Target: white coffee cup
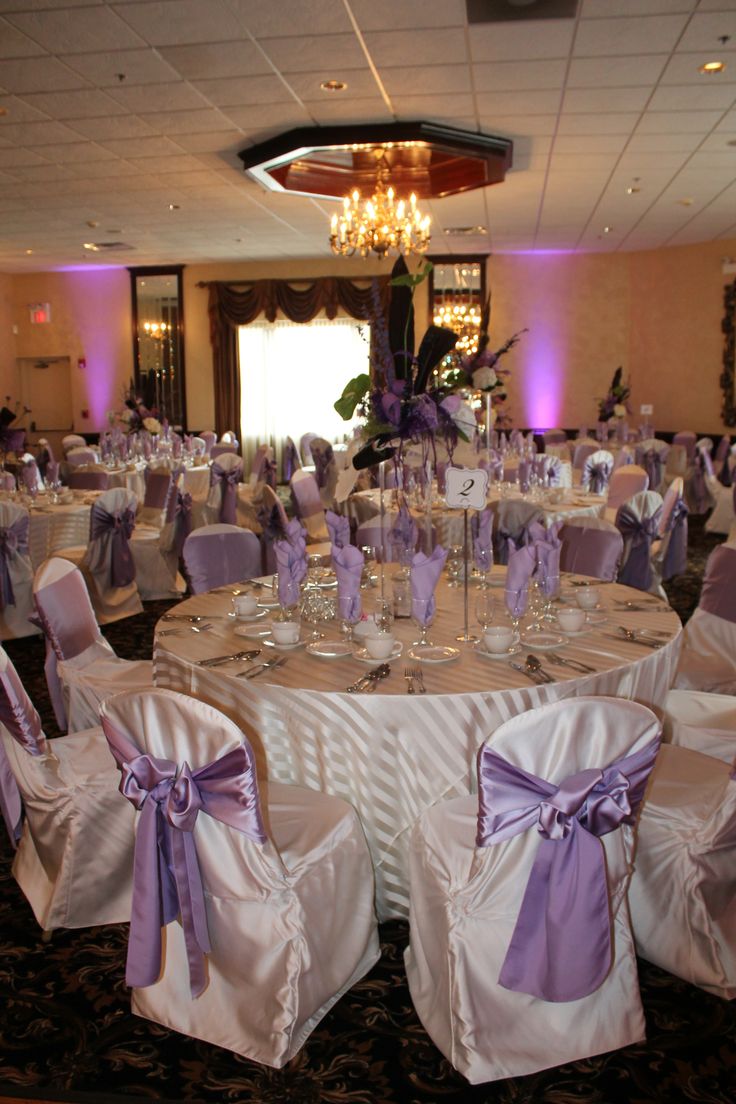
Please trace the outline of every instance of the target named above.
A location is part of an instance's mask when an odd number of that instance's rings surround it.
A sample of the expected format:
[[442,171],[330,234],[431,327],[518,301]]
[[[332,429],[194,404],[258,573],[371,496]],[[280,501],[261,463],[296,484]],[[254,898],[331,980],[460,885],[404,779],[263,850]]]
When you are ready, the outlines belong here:
[[583,627],[586,620],[586,614],[584,609],[571,607],[557,610],[557,619],[561,628],[567,632],[579,632]]
[[256,597],[252,594],[242,594],[235,596],[234,601],[235,612],[238,617],[252,617],[257,611],[258,605]]
[[299,639],[300,626],[298,622],[282,621],[274,621],[271,626],[271,630],[274,640],[279,644],[290,644],[297,643]]
[[503,625],[488,626],[483,633],[484,644],[487,650],[495,654],[500,654],[510,650],[513,640],[513,632],[511,627]]
[[369,635],[365,637],[365,647],[371,657],[377,659],[386,659],[391,655],[395,644],[395,638],[391,633],[383,632],[379,632],[374,635]]
[[576,596],[578,604],[583,610],[593,609],[598,605],[600,596],[598,588],[591,586],[578,588]]

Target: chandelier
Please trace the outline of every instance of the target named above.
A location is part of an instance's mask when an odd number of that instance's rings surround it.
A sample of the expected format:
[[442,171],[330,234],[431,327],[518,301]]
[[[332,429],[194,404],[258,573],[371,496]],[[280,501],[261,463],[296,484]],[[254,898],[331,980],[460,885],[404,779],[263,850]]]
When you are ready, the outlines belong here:
[[480,331],[481,313],[479,304],[455,299],[444,299],[434,306],[433,324],[455,331],[459,335],[455,350],[463,356],[473,356],[477,351]]
[[146,335],[155,340],[159,340],[163,341],[166,337],[171,335],[172,326],[163,321],[156,321],[150,322],[148,321],[143,323],[143,329]]
[[362,202],[360,193],[357,189],[343,199],[343,212],[332,216],[330,242],[333,253],[344,256],[351,256],[358,252],[363,258],[373,252],[382,257],[393,250],[400,254],[425,253],[430,243],[430,216],[422,214],[417,207],[416,195],[410,194],[408,204],[403,200],[396,200],[394,189],[388,183],[388,168],[383,150],[380,150],[377,168],[375,190],[369,200]]

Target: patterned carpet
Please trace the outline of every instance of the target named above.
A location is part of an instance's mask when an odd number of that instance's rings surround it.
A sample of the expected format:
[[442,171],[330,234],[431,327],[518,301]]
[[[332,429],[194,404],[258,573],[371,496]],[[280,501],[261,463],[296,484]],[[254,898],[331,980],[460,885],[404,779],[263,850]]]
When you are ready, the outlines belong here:
[[[381,925],[382,957],[374,970],[336,1005],[294,1060],[281,1071],[273,1071],[132,1016],[123,977],[127,927],[123,925],[54,934],[51,944],[43,944],[31,913],[10,874],[10,851],[3,839],[0,871],[0,1099],[118,1104],[133,1100],[293,1104],[618,1104],[695,1101],[705,1104],[733,1104],[736,1081],[736,1008],[641,961],[640,978],[649,1035],[645,1044],[516,1079],[471,1088],[436,1051],[412,1010],[401,957],[409,935],[406,924],[397,921]],[[670,600],[685,621],[696,604],[705,557],[719,539],[706,537],[697,521],[692,524],[689,573],[668,589]],[[43,681],[41,641],[32,638],[7,647],[41,713],[49,736],[56,732]],[[153,627],[165,604],[151,602],[141,616],[111,626],[106,633],[119,654],[132,658],[150,653]]]

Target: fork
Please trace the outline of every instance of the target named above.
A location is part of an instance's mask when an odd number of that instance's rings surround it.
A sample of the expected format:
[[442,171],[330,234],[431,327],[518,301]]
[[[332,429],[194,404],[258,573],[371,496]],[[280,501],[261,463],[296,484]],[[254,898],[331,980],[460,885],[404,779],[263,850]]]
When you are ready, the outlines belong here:
[[419,687],[419,693],[422,694],[426,693],[426,688],[424,684],[423,670],[419,667],[412,667],[411,672],[412,678],[416,680]]
[[287,657],[282,656],[262,663],[250,668],[244,672],[240,672],[236,677],[248,679],[258,676],[266,670],[279,668],[287,663]]
[[415,679],[414,669],[409,667],[405,667],[403,676],[407,683],[407,694],[414,694],[416,691],[414,684],[414,677]]
[[571,660],[560,656],[555,652],[547,652],[547,659],[554,664],[572,669],[582,673],[595,673],[595,668],[589,666],[576,660]]

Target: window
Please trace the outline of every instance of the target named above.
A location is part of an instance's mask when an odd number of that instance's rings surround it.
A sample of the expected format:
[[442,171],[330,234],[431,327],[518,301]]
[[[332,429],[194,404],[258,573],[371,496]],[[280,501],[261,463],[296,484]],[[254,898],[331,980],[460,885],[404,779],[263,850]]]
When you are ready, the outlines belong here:
[[370,327],[353,319],[335,319],[299,324],[286,321],[253,323],[239,329],[239,346],[241,389],[241,421],[245,454],[250,454],[260,442],[281,446],[287,434],[298,444],[303,433],[313,432],[331,441],[341,440],[353,427],[338,415],[333,406],[349,380],[360,373],[369,371]]

